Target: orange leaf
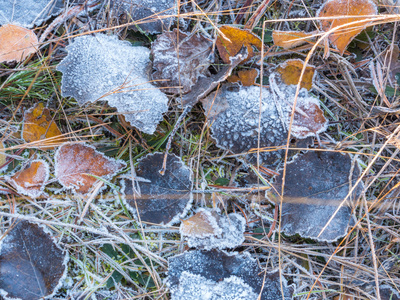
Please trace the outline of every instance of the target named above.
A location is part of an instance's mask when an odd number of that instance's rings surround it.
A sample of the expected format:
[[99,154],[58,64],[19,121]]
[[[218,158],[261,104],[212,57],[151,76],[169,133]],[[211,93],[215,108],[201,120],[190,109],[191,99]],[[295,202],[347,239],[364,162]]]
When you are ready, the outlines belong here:
[[9,180],[12,185],[16,188],[19,193],[30,196],[36,198],[41,195],[44,187],[45,182],[48,180],[49,172],[49,168],[46,162],[42,160],[34,160],[28,167],[14,174]]
[[[343,54],[346,48],[353,38],[357,35],[364,29],[369,26],[370,22],[369,20],[365,20],[361,17],[351,17],[347,18],[329,19],[320,20],[321,29],[326,32],[333,28],[353,22],[358,21],[360,23],[344,26],[330,34],[329,37],[330,42],[338,49],[341,54]],[[375,4],[369,0],[328,0],[321,8],[317,15],[318,18],[335,17],[373,15],[377,14],[377,9]]]
[[310,33],[291,31],[283,31],[273,30],[272,35],[273,41],[275,46],[277,46],[281,47],[285,49],[289,49],[292,48],[305,44],[314,40],[314,36],[313,38],[314,33]]
[[255,81],[259,74],[259,71],[256,69],[245,69],[247,70],[243,70],[239,71],[237,75],[232,75],[226,79],[229,83],[241,82],[243,86],[250,86],[255,84]]
[[200,237],[211,236],[220,234],[221,229],[218,226],[217,222],[215,218],[211,213],[204,211],[199,211],[193,216],[187,219],[182,221],[180,230],[183,235],[196,237]]
[[[63,135],[51,117],[49,109],[44,107],[43,103],[38,103],[33,107],[25,112],[24,117],[24,124],[22,133],[22,137],[27,143],[34,142],[48,138],[51,138]],[[48,143],[54,144],[61,141],[61,139],[51,139]],[[53,148],[53,146],[44,146],[40,145],[40,148]],[[47,144],[44,141],[43,144]]]
[[[276,70],[281,76],[281,80],[288,85],[297,85],[299,81],[301,72],[303,67],[303,61],[296,59],[291,59],[279,65]],[[308,65],[303,76],[300,84],[301,88],[306,88],[307,90],[311,90],[315,71],[315,66]]]
[[0,62],[8,62],[15,61],[20,62],[27,58],[30,54],[38,52],[36,46],[38,43],[38,39],[33,31],[16,25],[7,24],[0,27]]
[[124,162],[119,160],[115,160],[107,157],[103,154],[97,151],[93,147],[83,144],[73,144],[69,143],[61,146],[56,153],[55,160],[55,175],[59,182],[67,189],[73,189],[80,193],[84,194],[88,193],[93,184],[98,180],[90,174],[98,177],[102,177],[106,179],[110,178],[119,170],[126,166]]
[[222,59],[226,64],[230,64],[230,58],[236,55],[240,50],[242,46],[246,46],[248,51],[248,56],[243,62],[247,61],[254,56],[254,51],[253,47],[258,48],[256,49],[261,50],[262,42],[258,36],[247,30],[240,29],[235,27],[227,26],[223,26],[219,28],[219,29],[227,39],[220,35],[217,39],[216,44],[217,48]]

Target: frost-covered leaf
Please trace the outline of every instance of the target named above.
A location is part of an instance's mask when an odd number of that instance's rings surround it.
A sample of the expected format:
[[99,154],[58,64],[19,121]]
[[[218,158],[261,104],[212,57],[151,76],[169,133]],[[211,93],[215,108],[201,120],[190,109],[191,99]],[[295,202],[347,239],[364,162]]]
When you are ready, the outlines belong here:
[[201,299],[216,300],[257,300],[258,296],[248,284],[238,277],[232,276],[225,278],[219,282],[207,279],[203,276],[184,271],[179,279],[179,284],[177,290],[172,295],[172,300],[197,300]]
[[13,23],[11,24],[17,25],[28,28],[33,28],[36,24],[37,26],[48,19],[52,16],[60,13],[63,9],[64,5],[62,0],[0,0],[0,25],[8,24]]
[[[163,176],[157,171],[162,168],[164,153],[155,153],[148,155],[139,161],[136,172],[139,179],[137,183],[138,187],[134,190],[131,179],[125,179],[122,181],[123,185],[122,189],[127,206],[131,210],[138,220],[155,224],[165,225],[169,225],[176,222],[187,213],[192,201],[192,173],[190,169],[186,167],[180,158],[172,154],[168,154],[166,171]],[[136,205],[138,209],[136,212]]]
[[296,31],[285,31],[273,30],[272,35],[273,41],[275,46],[277,46],[281,47],[285,49],[288,49],[303,45],[308,43],[315,39],[315,38],[311,37],[316,34],[314,33],[308,33]]
[[[386,69],[389,80],[389,83],[393,86],[397,85],[395,84],[399,82],[400,82],[400,59],[399,61],[400,55],[399,57],[400,51],[399,47],[396,43],[391,46],[387,46],[389,47],[379,56],[382,58],[382,62],[383,68],[381,69]],[[378,63],[380,62],[375,62]]]
[[107,36],[103,34],[97,34],[93,36],[84,36],[76,38],[67,48],[68,54],[56,68],[63,73],[61,90],[64,97],[74,97],[80,105],[99,100],[106,100],[110,106],[117,108],[118,112],[124,114],[127,121],[137,128],[146,133],[153,134],[157,125],[162,119],[162,114],[167,111],[168,97],[149,82],[148,68],[150,51],[144,47],[133,47],[127,42],[119,41],[116,36]]
[[[348,226],[352,224],[352,219],[351,208],[347,202],[340,208],[332,220],[328,225],[330,219],[350,192],[350,188],[353,187],[360,174],[358,164],[356,161],[353,167],[351,157],[337,152],[328,152],[310,151],[303,155],[298,155],[294,161],[287,164],[282,210],[282,220],[281,229],[288,235],[293,235],[297,233],[302,236],[325,241],[334,241],[346,234]],[[354,194],[347,198],[350,202],[359,195],[362,189],[362,184],[356,187]],[[276,190],[280,192],[280,184],[282,184],[282,172],[276,179]],[[270,193],[266,195],[272,200],[280,201],[278,196]],[[328,224],[327,228],[323,232],[322,229]]]
[[53,299],[53,295],[61,286],[67,270],[68,253],[55,243],[49,234],[36,224],[21,220],[16,220],[13,224],[11,230],[5,233],[5,238],[1,241],[0,248],[0,293],[6,300],[11,299],[33,300],[42,299]]
[[379,288],[381,299],[382,300],[400,300],[400,294],[398,290],[397,288],[397,290],[388,285],[381,285]]
[[234,57],[230,57],[230,64],[225,66],[221,68],[219,72],[208,77],[201,77],[190,92],[182,96],[182,107],[188,107],[193,106],[199,101],[205,97],[220,83],[226,80],[231,74],[233,69],[239,64],[247,57],[248,53],[246,47],[242,47],[238,53]]
[[14,186],[18,193],[29,196],[33,198],[39,197],[43,192],[45,183],[46,183],[49,177],[49,167],[47,162],[43,160],[33,160],[30,164],[7,179],[10,183],[10,184]]
[[[37,52],[38,41],[37,37],[33,31],[19,26],[10,24],[7,24],[0,27],[0,63],[5,62],[9,62],[13,61],[20,62],[26,59],[30,55]],[[1,10],[1,3],[0,5],[0,12]],[[0,21],[1,19],[1,13],[0,15]]]
[[[170,93],[186,93],[190,91],[192,86],[197,82],[198,78],[207,74],[210,63],[210,57],[212,49],[212,41],[199,34],[188,34],[175,29],[170,32],[165,32],[157,37],[153,43],[151,49],[151,53],[154,58],[153,66],[156,71],[152,74],[152,78],[158,86],[164,87],[163,91]],[[179,54],[178,51],[178,44],[179,46]]]
[[[330,34],[328,38],[331,43],[338,49],[341,54],[343,54],[347,46],[353,39],[356,36],[363,30],[370,25],[371,22],[362,18],[357,16],[377,15],[377,8],[373,1],[369,0],[328,0],[317,13],[317,18],[322,18],[319,19],[321,30],[326,32],[338,26],[343,26]],[[347,24],[358,21],[359,23],[345,26]],[[342,18],[346,16],[354,16],[356,17]],[[334,17],[331,19],[328,17]]]
[[64,188],[71,189],[77,192],[84,194],[89,192],[91,188],[98,179],[90,175],[92,175],[106,179],[112,178],[115,174],[126,166],[125,162],[107,157],[102,153],[96,151],[94,147],[80,143],[67,143],[60,146],[55,155],[55,176]]
[[231,75],[231,76],[227,78],[227,82],[233,83],[238,82],[239,82],[244,86],[251,86],[255,84],[256,79],[259,75],[259,71],[257,69],[251,68],[253,69],[247,69],[238,71],[237,75]]
[[[283,156],[283,150],[276,150],[276,147],[282,146],[286,144],[291,112],[294,98],[295,87],[289,86],[280,86],[286,92],[282,93],[278,90],[279,94],[272,93],[266,88],[262,88],[261,108],[260,106],[260,87],[253,86],[249,87],[230,87],[225,85],[218,91],[210,95],[202,101],[205,112],[208,118],[208,123],[211,125],[212,135],[216,141],[218,147],[228,150],[235,154],[243,154],[248,161],[252,163],[256,163],[257,153],[247,153],[250,149],[254,149],[258,147],[271,147],[273,151],[260,151],[260,163],[273,165]],[[319,107],[318,100],[313,97],[308,96],[307,91],[303,88],[299,94],[297,101],[298,107],[309,108],[313,110],[314,106]],[[303,122],[295,122],[292,126],[292,135],[298,138],[304,138],[303,131],[305,130]],[[317,128],[316,133],[320,132],[325,129],[325,120],[323,128]],[[261,109],[261,124],[258,123],[260,110]],[[260,129],[260,143],[258,144],[258,132]],[[307,136],[311,136],[316,134],[310,131]]]
[[[279,272],[275,271],[266,273],[261,270],[256,260],[251,258],[250,254],[246,252],[241,254],[235,253],[229,254],[223,251],[206,251],[197,250],[185,252],[169,259],[169,266],[167,284],[171,290],[172,298],[177,300],[190,299],[219,299],[221,288],[224,287],[232,290],[224,290],[227,295],[233,296],[225,299],[242,299],[247,294],[249,299],[257,299],[257,297],[253,298],[254,294],[258,296],[261,295],[261,299],[265,300],[292,299],[292,287],[287,287],[285,278],[279,278]],[[208,298],[202,298],[205,291],[209,291]],[[281,286],[281,280],[282,282],[284,298],[282,297]],[[187,291],[186,298],[182,298],[184,291]],[[198,285],[204,282],[203,288]]]
[[169,29],[169,28],[176,20],[177,8],[177,4],[176,0],[117,0],[115,4],[119,11],[123,11],[127,16],[127,21],[129,22],[138,21],[131,28],[135,30],[137,25],[140,29],[148,33],[154,34],[155,33],[160,33]]
[[220,55],[224,63],[228,64],[231,62],[230,58],[238,54],[242,47],[244,46],[247,48],[248,54],[247,58],[241,62],[245,62],[254,56],[254,47],[260,51],[262,46],[262,42],[260,38],[256,35],[251,32],[251,31],[230,26],[220,26],[219,30],[222,34],[218,36],[216,43],[217,48]]
[[[287,85],[298,85],[300,77],[304,64],[303,60],[297,59],[289,59],[283,63],[279,64],[275,70],[276,73],[280,74],[280,79]],[[313,82],[315,75],[315,67],[311,65],[307,65],[303,76],[300,85],[301,88],[306,88],[307,90],[311,90]]]
[[188,219],[182,221],[180,229],[181,234],[187,239],[189,247],[200,247],[207,250],[214,249],[218,249],[233,248],[241,245],[244,241],[245,220],[240,214],[230,214],[227,216],[223,215],[221,216],[212,211],[204,209],[199,209],[199,211],[193,216]]
[[[22,136],[25,141],[29,143],[49,138],[52,138],[63,135],[59,129],[53,119],[50,113],[50,110],[44,107],[43,103],[38,103],[24,113],[24,121],[22,133]],[[46,143],[41,143],[37,146],[43,149],[46,148],[53,148],[53,146],[48,146],[42,145]],[[61,141],[60,139],[52,139],[47,143],[53,144]]]

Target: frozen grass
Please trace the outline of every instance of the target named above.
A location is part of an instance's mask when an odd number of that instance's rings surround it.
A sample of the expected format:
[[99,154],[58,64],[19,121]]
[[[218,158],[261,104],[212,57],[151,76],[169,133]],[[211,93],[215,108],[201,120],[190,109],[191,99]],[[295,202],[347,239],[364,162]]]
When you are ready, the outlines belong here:
[[[280,227],[274,221],[275,206],[265,200],[264,191],[269,189],[271,178],[263,173],[256,173],[257,168],[245,169],[230,153],[218,149],[211,137],[201,106],[195,106],[186,118],[173,141],[172,152],[181,157],[194,172],[195,206],[217,206],[225,213],[234,212],[244,214],[247,222],[246,241],[235,251],[249,251],[262,267],[271,270],[279,268],[288,281],[296,284],[295,299],[339,299],[334,297],[352,295],[357,299],[379,299],[376,286],[400,286],[400,233],[398,173],[399,167],[399,137],[398,106],[400,98],[397,90],[389,91],[387,97],[392,106],[391,111],[379,109],[386,106],[381,97],[371,89],[371,74],[368,64],[371,60],[377,60],[385,48],[398,42],[397,22],[400,16],[380,14],[373,26],[353,41],[347,51],[357,54],[356,58],[347,55],[343,57],[331,51],[329,59],[323,59],[323,49],[317,48],[310,52],[302,52],[280,51],[273,47],[267,49],[263,76],[268,77],[270,67],[289,58],[308,58],[311,64],[317,66],[318,76],[313,92],[321,98],[321,104],[330,123],[327,132],[320,135],[320,148],[354,154],[361,162],[365,190],[354,206],[355,224],[345,238],[333,243],[318,242],[296,236],[286,236],[270,229]],[[65,47],[73,36],[100,31],[113,33],[137,45],[149,47],[155,36],[134,32],[108,9],[108,0],[103,4],[75,18],[67,17],[61,22],[55,35],[48,35],[49,41],[44,42],[39,53],[21,64],[2,65],[0,69],[0,139],[15,160],[0,175],[7,174],[31,157],[45,160],[51,164],[50,181],[46,188],[48,196],[34,200],[16,193],[0,196],[1,233],[8,227],[10,218],[17,215],[48,226],[63,246],[69,250],[70,258],[67,280],[54,299],[89,299],[96,294],[97,300],[111,295],[107,291],[112,290],[112,299],[166,299],[170,297],[164,281],[168,267],[167,259],[184,251],[186,244],[180,240],[179,227],[150,228],[134,221],[122,201],[116,181],[101,183],[108,187],[101,195],[78,196],[68,192],[56,193],[61,187],[54,180],[54,150],[43,151],[28,147],[20,137],[23,112],[41,100],[49,107],[66,141],[86,141],[108,156],[125,160],[131,168],[145,154],[164,150],[167,138],[180,114],[178,97],[171,97],[170,109],[153,135],[146,135],[131,127],[111,108],[102,102],[96,102],[84,107],[79,107],[75,100],[61,97],[61,74],[55,69],[65,54]],[[316,20],[310,19],[321,5],[321,0],[309,4],[297,0],[276,2],[270,5],[254,32],[263,36],[266,46],[272,46],[270,35],[272,30],[314,30]],[[182,17],[191,24],[192,31],[211,35],[216,25],[233,22],[243,1],[218,0],[189,3],[195,12],[182,11]],[[234,181],[245,182],[250,174],[260,187],[235,186]],[[248,11],[250,17],[261,2],[256,0]],[[291,144],[292,149],[302,150],[303,145]],[[11,188],[0,178],[0,188]],[[125,175],[131,176],[129,166]],[[86,212],[85,206],[89,200],[90,204]],[[39,34],[43,32],[44,28],[36,30]]]

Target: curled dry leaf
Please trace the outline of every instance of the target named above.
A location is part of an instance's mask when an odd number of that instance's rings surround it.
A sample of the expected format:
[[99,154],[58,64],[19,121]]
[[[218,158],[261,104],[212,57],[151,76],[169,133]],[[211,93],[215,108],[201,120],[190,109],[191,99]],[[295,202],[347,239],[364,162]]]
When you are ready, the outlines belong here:
[[289,49],[309,43],[313,42],[315,39],[314,35],[316,34],[312,32],[308,33],[295,31],[284,31],[274,30],[272,33],[273,42],[275,46],[277,46],[281,47],[285,49]]
[[106,179],[112,178],[115,174],[126,166],[125,162],[107,157],[102,153],[96,151],[94,147],[85,144],[67,143],[60,146],[55,155],[55,176],[64,188],[68,189],[72,189],[78,193],[85,194],[89,192],[91,188],[98,179],[90,175],[92,175]]
[[216,43],[217,48],[222,59],[224,63],[228,64],[231,62],[230,58],[238,54],[242,47],[245,46],[248,53],[247,58],[242,61],[243,62],[247,61],[254,56],[254,47],[260,51],[262,47],[262,42],[259,37],[248,30],[240,29],[235,27],[227,26],[223,26],[219,28],[219,29],[222,34],[219,34]]
[[[255,164],[257,160],[257,153],[248,153],[249,149],[266,148],[270,151],[260,151],[260,163],[274,165],[278,163],[283,154],[282,146],[286,144],[295,90],[294,86],[275,86],[274,93],[263,87],[260,93],[260,87],[230,87],[226,84],[218,92],[213,93],[202,101],[212,132],[212,136],[216,141],[218,147],[228,150],[235,154],[243,154],[248,162]],[[301,89],[296,104],[303,109],[301,117],[296,117],[291,132],[297,138],[303,138],[316,135],[326,129],[326,121],[324,118],[322,124],[318,123],[319,116],[307,115],[307,113],[319,112],[319,104],[318,100],[308,95],[306,89]],[[261,109],[261,121],[259,125],[259,117]],[[262,98],[260,108],[260,94]]]
[[167,31],[176,19],[177,9],[177,5],[175,0],[117,0],[115,4],[114,4],[119,11],[123,11],[127,15],[127,23],[134,22],[136,23],[129,28],[134,29],[138,27],[145,32],[153,34]]
[[4,165],[6,161],[5,149],[3,142],[0,141],[0,172],[2,168],[3,163]]
[[[302,69],[303,69],[304,63],[301,59],[289,59],[283,63],[279,64],[275,70],[276,73],[280,74],[280,80],[287,85],[297,85],[299,82]],[[311,90],[313,82],[315,75],[315,67],[311,65],[307,65],[304,74],[300,83],[300,88],[306,88],[307,90]]]
[[8,178],[8,180],[16,189],[18,193],[29,196],[33,198],[36,198],[43,194],[45,184],[48,180],[49,176],[49,167],[47,163],[43,160],[33,160],[29,165]]
[[24,113],[24,120],[22,133],[22,137],[27,143],[36,142],[45,139],[50,139],[49,142],[44,142],[36,145],[40,148],[52,148],[55,146],[46,146],[47,143],[52,144],[59,143],[60,139],[54,138],[62,135],[62,134],[50,114],[50,110],[44,107],[43,103],[38,103],[33,107],[28,110]]
[[[341,54],[343,54],[346,48],[353,39],[356,36],[364,29],[369,26],[371,22],[365,17],[357,17],[360,16],[377,15],[377,6],[370,0],[328,0],[317,13],[317,18],[327,18],[319,20],[321,29],[326,32],[338,26],[343,26],[330,34],[328,38],[331,43],[338,49]],[[355,16],[355,17],[343,18],[345,16]],[[356,21],[358,23],[349,24]],[[331,19],[327,19],[329,17],[334,17]]]
[[[351,209],[350,204],[353,199],[359,195],[362,190],[361,184],[356,187],[353,193],[349,195],[351,189],[355,184],[360,174],[360,170],[356,161],[353,166],[351,157],[337,152],[321,152],[311,151],[303,155],[298,155],[292,162],[287,164],[282,210],[282,220],[281,229],[288,235],[293,235],[297,233],[304,237],[308,237],[322,241],[334,241],[346,234],[348,226],[353,224]],[[276,190],[280,192],[283,175],[281,174],[276,179]],[[269,193],[267,195],[270,200],[280,201],[279,196]],[[342,202],[347,198],[348,201]],[[333,217],[332,221],[328,221]]]
[[[28,56],[37,52],[38,41],[37,37],[33,31],[19,26],[10,24],[7,24],[0,27],[0,63],[5,62],[9,62],[13,61],[20,62],[25,60]],[[1,9],[1,3],[0,5],[0,11]],[[1,18],[1,12],[0,14],[0,20]]]
[[61,286],[67,271],[68,253],[54,242],[49,234],[36,224],[21,220],[16,220],[0,244],[0,294],[5,300],[14,299],[28,300],[47,299],[53,299],[53,296]]
[[166,172],[162,176],[158,171],[162,168],[164,156],[162,152],[148,155],[139,161],[136,172],[139,179],[135,183],[135,188],[129,178],[122,181],[123,185],[122,191],[124,195],[124,199],[128,207],[137,218],[142,221],[160,225],[170,225],[179,221],[179,218],[184,216],[191,205],[192,199],[192,174],[190,169],[186,167],[180,158],[172,154],[168,154]]
[[157,88],[149,83],[149,76],[148,71],[150,51],[144,47],[132,47],[130,43],[118,40],[116,36],[107,36],[103,34],[97,34],[93,36],[84,36],[76,38],[67,48],[68,54],[56,68],[63,73],[61,90],[64,97],[74,97],[80,105],[99,100],[106,100],[110,106],[116,107],[119,112],[124,114],[127,121],[140,130],[149,134],[154,133],[157,125],[162,119],[163,113],[167,111],[168,97]]
[[221,216],[213,211],[202,209],[200,209],[194,216],[182,221],[180,229],[181,234],[186,237],[189,247],[199,247],[206,250],[217,249],[233,248],[241,245],[244,241],[245,220],[241,215],[232,213],[227,216],[223,215]]
[[151,49],[151,53],[154,58],[153,66],[156,71],[152,74],[152,78],[157,86],[164,87],[163,91],[170,93],[186,93],[190,91],[193,85],[197,82],[198,78],[207,74],[210,63],[210,59],[212,47],[212,41],[199,34],[188,34],[175,29],[170,32],[165,32],[157,37],[153,43]]
[[256,80],[259,75],[259,71],[258,70],[253,68],[254,69],[250,69],[242,70],[238,71],[237,75],[231,75],[231,76],[227,78],[227,81],[231,83],[240,82],[244,86],[250,86],[254,85]]
[[23,1],[11,0],[0,0],[0,25],[8,24],[10,23],[24,27],[31,28],[37,25],[37,26],[48,19],[52,16],[60,13],[64,7],[63,0],[27,0]]
[[[235,253],[229,254],[223,251],[204,251],[196,250],[177,255],[169,259],[169,266],[167,282],[172,295],[172,299],[178,300],[199,299],[258,299],[258,296],[266,300],[287,299],[292,299],[293,286],[288,287],[285,279],[279,277],[279,272],[275,271],[266,273],[262,271],[255,259],[252,259],[249,253],[245,252],[241,254]],[[281,285],[283,289],[281,292]]]

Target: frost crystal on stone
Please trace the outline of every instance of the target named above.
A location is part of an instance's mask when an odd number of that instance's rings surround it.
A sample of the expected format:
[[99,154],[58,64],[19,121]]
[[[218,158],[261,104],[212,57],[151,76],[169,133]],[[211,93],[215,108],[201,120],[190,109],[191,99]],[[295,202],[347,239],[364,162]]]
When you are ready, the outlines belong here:
[[[360,173],[357,161],[352,168],[352,159],[348,154],[344,155],[340,153],[332,152],[317,152],[311,151],[303,155],[298,155],[292,162],[287,164],[282,210],[282,221],[281,228],[284,233],[288,235],[293,235],[297,233],[304,237],[307,237],[323,241],[334,241],[346,234],[348,226],[353,223],[351,209],[349,203],[362,192],[362,184],[359,184],[349,196],[350,188],[354,186]],[[282,180],[282,174],[276,178],[276,190],[280,191]],[[279,201],[279,196],[272,194],[266,194],[270,200],[277,199],[273,202]],[[339,209],[339,205],[347,198],[347,202]],[[328,222],[333,217],[332,221]]]
[[64,6],[62,0],[23,0],[25,1],[17,0],[0,0],[0,25],[8,24],[12,23],[12,24],[21,26],[27,28],[31,28],[35,26],[40,24],[48,19],[52,16],[60,13]]
[[164,156],[162,152],[148,155],[139,161],[136,173],[139,179],[134,189],[131,179],[122,179],[123,186],[122,191],[127,207],[131,210],[138,220],[155,224],[165,225],[169,225],[179,221],[179,218],[184,216],[191,205],[192,199],[192,173],[190,169],[184,165],[183,161],[178,157],[172,154],[168,154],[167,159],[167,166],[165,174],[161,175],[158,171],[162,166]]
[[119,41],[116,36],[107,36],[103,34],[98,34],[94,36],[85,36],[76,38],[67,48],[68,54],[56,68],[63,73],[62,84],[62,96],[67,97],[74,97],[80,105],[99,100],[106,100],[110,106],[116,107],[119,112],[124,114],[127,121],[143,132],[150,134],[154,133],[157,125],[162,119],[162,114],[167,111],[168,97],[149,82],[147,71],[148,69],[150,51],[144,47],[133,47],[127,42]]
[[[262,300],[292,299],[293,287],[288,287],[285,279],[279,277],[279,272],[275,271],[266,273],[261,270],[256,260],[251,258],[250,254],[246,252],[242,254],[234,253],[229,254],[223,251],[204,251],[197,250],[185,252],[169,259],[169,268],[167,282],[172,294],[172,299],[180,300],[185,299],[247,299],[242,297],[248,296],[248,299],[256,299],[260,295]],[[181,298],[186,291],[189,298]],[[204,283],[204,290],[201,290],[201,283]],[[281,291],[281,282],[282,280],[283,291]],[[195,298],[198,294],[201,297]],[[252,297],[256,294],[256,298]]]
[[176,0],[118,0],[115,5],[118,11],[127,13],[128,22],[136,21],[139,23],[131,26],[134,30],[138,26],[142,30],[152,34],[161,32],[169,29],[170,25],[174,23],[177,17],[173,17],[177,12]]
[[[220,216],[211,211],[203,209],[199,209],[198,213],[189,219],[182,221],[180,229],[181,234],[185,236],[188,242],[189,247],[198,247],[207,250],[233,248],[241,245],[244,241],[245,220],[241,215],[234,213],[230,214],[227,216],[224,215]],[[207,229],[212,227],[212,230]],[[191,219],[193,221],[189,223]]]

